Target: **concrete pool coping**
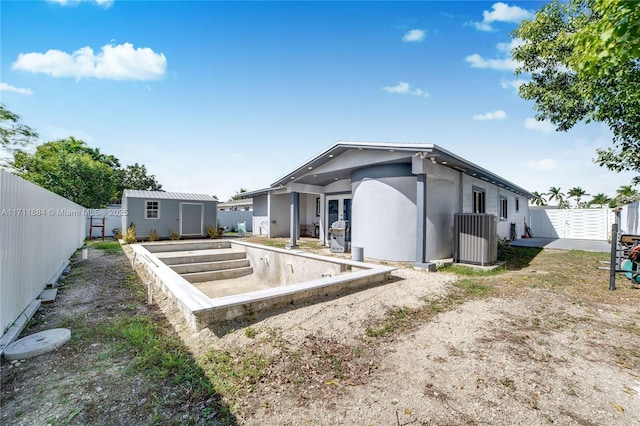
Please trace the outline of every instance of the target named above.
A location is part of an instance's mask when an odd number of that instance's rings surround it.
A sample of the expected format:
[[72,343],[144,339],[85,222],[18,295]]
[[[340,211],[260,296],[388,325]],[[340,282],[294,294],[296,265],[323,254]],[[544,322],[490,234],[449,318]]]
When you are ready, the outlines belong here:
[[[395,268],[391,267],[319,255],[299,250],[289,250],[276,248],[240,241],[231,241],[231,245],[243,247],[245,251],[250,250],[261,250],[284,256],[295,256],[307,261],[323,262],[340,265],[346,269],[360,269],[343,274],[316,279],[294,284],[283,285],[251,292],[211,298],[198,289],[163,262],[145,247],[146,243],[128,245],[132,250],[125,250],[134,268],[148,286],[155,285],[165,294],[173,299],[180,309],[192,329],[198,331],[213,323],[251,315],[255,313],[292,304],[299,301],[342,293],[385,282]],[[176,247],[186,243],[175,241]]]

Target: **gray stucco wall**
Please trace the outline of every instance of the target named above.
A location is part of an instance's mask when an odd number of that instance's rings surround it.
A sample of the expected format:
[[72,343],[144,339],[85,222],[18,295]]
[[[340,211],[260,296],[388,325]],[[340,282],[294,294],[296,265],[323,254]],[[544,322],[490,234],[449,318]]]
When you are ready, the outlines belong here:
[[271,194],[271,200],[270,207],[271,209],[270,238],[289,237],[290,229],[290,206],[291,194],[287,193],[283,194]]
[[371,167],[354,172],[352,176],[352,227],[351,231],[352,247],[363,247],[364,256],[376,259],[395,261],[411,261],[416,259],[416,177],[412,175],[410,165],[391,164]]
[[460,173],[449,168],[437,165],[429,165],[427,177],[427,219],[426,228],[427,234],[425,248],[425,256],[427,260],[447,259],[453,256],[454,236],[453,237],[454,214],[459,212],[461,207],[460,180]]
[[[510,229],[511,223],[515,223],[517,238],[521,238],[524,233],[524,223],[525,219],[529,222],[529,210],[528,199],[491,183],[464,174],[463,213],[473,213],[473,187],[481,188],[485,190],[486,207],[486,213],[493,214],[499,218],[497,232],[499,237],[510,238]],[[500,219],[500,203],[501,197],[506,197],[508,211],[506,219]],[[518,199],[519,208],[516,212],[516,198]]]

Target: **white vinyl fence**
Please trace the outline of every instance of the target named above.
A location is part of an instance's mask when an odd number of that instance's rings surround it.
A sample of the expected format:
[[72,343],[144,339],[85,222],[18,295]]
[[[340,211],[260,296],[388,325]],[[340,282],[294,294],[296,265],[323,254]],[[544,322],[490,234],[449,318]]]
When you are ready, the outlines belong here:
[[535,238],[561,238],[574,239],[607,240],[611,229],[611,226],[615,219],[614,213],[609,208],[595,209],[546,209],[530,207],[530,227]]
[[27,306],[38,297],[49,282],[56,279],[75,250],[81,246],[85,237],[86,215],[83,207],[8,172],[0,169],[0,336],[16,320]]
[[639,201],[623,206],[620,212],[619,229],[620,234],[634,234],[636,235],[640,234],[640,201]]
[[253,211],[239,210],[236,211],[232,210],[228,211],[217,211],[217,219],[221,226],[226,226],[228,230],[233,229],[237,231],[239,222],[245,222],[247,232],[252,232],[253,228]]
[[[117,228],[120,229],[122,225],[122,216],[124,215],[124,211],[120,205],[112,205],[102,209],[88,209],[86,216],[86,237],[101,238],[102,234],[102,229],[97,226],[102,225],[102,219],[105,218],[105,237],[108,238],[115,236],[113,230]],[[90,229],[91,223],[93,223],[93,229]],[[93,218],[93,222],[91,222],[91,218]]]

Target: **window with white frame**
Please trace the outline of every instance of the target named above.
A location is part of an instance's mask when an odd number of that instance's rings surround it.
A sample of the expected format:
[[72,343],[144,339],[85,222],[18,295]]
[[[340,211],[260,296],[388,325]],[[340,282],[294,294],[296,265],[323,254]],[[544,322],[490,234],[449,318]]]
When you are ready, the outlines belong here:
[[473,213],[486,213],[486,204],[485,200],[486,196],[485,194],[485,190],[480,188],[474,187],[472,191],[473,195]]
[[160,202],[158,201],[151,201],[147,200],[145,204],[145,218],[148,219],[159,219],[160,217],[160,209],[159,211]]
[[502,220],[506,220],[508,215],[508,202],[506,197],[500,197],[500,219]]

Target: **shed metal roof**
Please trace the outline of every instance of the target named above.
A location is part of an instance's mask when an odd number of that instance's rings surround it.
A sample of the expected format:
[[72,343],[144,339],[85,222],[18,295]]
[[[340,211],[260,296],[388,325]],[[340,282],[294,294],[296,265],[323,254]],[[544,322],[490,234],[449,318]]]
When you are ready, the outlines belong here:
[[173,200],[194,201],[217,201],[213,196],[205,194],[171,192],[157,191],[135,190],[125,189],[123,193],[123,198],[145,198]]

